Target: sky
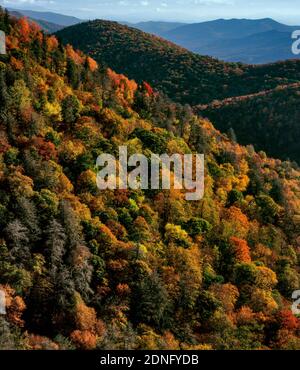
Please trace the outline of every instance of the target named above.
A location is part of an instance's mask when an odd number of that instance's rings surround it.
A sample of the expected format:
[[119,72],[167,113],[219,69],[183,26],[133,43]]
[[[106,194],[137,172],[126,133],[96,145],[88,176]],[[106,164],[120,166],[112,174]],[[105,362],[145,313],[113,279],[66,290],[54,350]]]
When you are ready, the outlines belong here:
[[152,20],[192,22],[197,22],[221,18],[272,18],[287,24],[300,25],[300,0],[0,0],[0,4],[5,7],[43,11],[50,11],[69,15],[73,15],[82,19],[93,19],[97,18],[128,21],[133,22]]

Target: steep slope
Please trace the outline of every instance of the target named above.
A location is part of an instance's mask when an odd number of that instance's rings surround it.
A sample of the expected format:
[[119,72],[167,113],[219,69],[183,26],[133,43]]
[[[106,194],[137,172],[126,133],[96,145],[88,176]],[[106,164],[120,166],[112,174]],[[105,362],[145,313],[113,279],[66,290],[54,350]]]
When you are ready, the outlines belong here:
[[212,105],[199,107],[198,112],[204,116],[212,120],[217,128],[224,132],[234,131],[238,142],[245,145],[249,144],[253,144],[256,150],[263,150],[272,156],[281,158],[294,160],[300,163],[300,149],[299,145],[300,129],[300,113],[299,109],[300,101],[300,84],[298,83],[293,85],[280,87],[273,90],[253,95],[229,99],[219,102],[215,101]]
[[291,32],[299,27],[288,26],[277,22],[271,19],[267,18],[265,19],[259,19],[255,20],[245,19],[220,19],[212,21],[192,24],[183,26],[167,32],[162,35],[165,38],[194,52],[201,52],[202,47],[226,40],[240,39],[259,33],[263,33],[272,31],[283,32]]
[[50,22],[38,19],[33,18],[29,18],[33,21],[39,25],[45,32],[50,33],[48,34],[54,33],[64,28],[64,26],[60,25]]
[[110,66],[118,72],[123,73],[140,82],[145,80],[178,102],[194,105],[208,103],[215,99],[223,99],[229,97],[250,94],[273,88],[281,84],[286,84],[300,81],[300,61],[295,60],[263,66],[252,66],[230,63],[224,63],[212,58],[199,56],[162,39],[114,22],[97,20],[69,27],[58,32],[57,36],[65,43],[69,43],[89,54],[98,61]]
[[[52,36],[46,36],[25,20],[7,20],[0,10],[0,26],[8,31],[7,43],[8,55],[0,57],[0,286],[7,296],[7,315],[0,317],[0,348],[14,349],[300,349],[299,319],[290,311],[292,291],[299,288],[300,170],[289,162],[281,162],[234,143],[214,129],[211,123],[194,116],[188,108],[168,101],[146,84],[140,85],[124,76],[98,66],[95,61],[70,46],[64,47]],[[119,145],[127,145],[129,153],[143,153],[148,157],[153,153],[205,153],[205,196],[201,201],[187,202],[179,190],[97,190],[95,161],[99,154],[106,153],[117,156]]]

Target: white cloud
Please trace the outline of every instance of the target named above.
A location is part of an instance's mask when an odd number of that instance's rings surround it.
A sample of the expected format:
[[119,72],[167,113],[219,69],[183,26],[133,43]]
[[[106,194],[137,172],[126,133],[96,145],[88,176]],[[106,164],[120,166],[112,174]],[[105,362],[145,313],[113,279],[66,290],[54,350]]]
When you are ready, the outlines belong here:
[[11,5],[9,6],[15,5],[15,6],[27,4],[34,5],[39,5],[55,4],[55,1],[51,0],[4,0],[1,2],[5,5]]

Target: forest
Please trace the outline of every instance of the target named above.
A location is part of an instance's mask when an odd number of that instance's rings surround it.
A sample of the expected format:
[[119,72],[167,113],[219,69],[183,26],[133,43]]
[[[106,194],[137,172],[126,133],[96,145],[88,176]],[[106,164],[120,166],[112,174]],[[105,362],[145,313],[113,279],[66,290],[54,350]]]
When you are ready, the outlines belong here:
[[[6,295],[6,315],[0,315],[0,349],[170,349],[174,350],[257,349],[300,349],[300,320],[291,311],[292,293],[300,287],[300,170],[296,163],[272,158],[250,145],[242,147],[231,137],[218,131],[209,120],[195,115],[189,105],[182,105],[159,92],[147,77],[134,80],[116,72],[101,58],[93,59],[69,44],[63,45],[56,36],[43,34],[38,25],[24,18],[15,19],[0,9],[0,28],[6,32],[7,54],[0,57],[0,288]],[[187,202],[181,190],[99,190],[96,185],[96,158],[103,153],[116,154],[119,145],[126,145],[129,153],[142,153],[148,158],[154,153],[205,154],[205,194],[203,200]],[[214,94],[209,86],[216,86],[213,79],[202,89],[203,103],[208,102]],[[274,81],[282,66],[276,65],[269,81]],[[284,68],[285,79],[289,82],[293,79]],[[296,62],[286,62],[292,68],[300,68]],[[240,67],[233,65],[231,69],[237,73]],[[168,75],[162,65],[161,73]]]
[[117,72],[123,73],[141,83],[145,80],[152,86],[165,94],[174,101],[184,105],[191,105],[196,113],[210,119],[216,128],[227,134],[233,130],[238,143],[245,145],[252,144],[256,150],[262,150],[272,157],[300,162],[300,153],[298,148],[299,114],[299,101],[300,60],[291,60],[263,65],[249,65],[238,63],[227,63],[211,58],[192,53],[166,40],[114,22],[96,20],[65,28],[57,33],[58,38],[65,43],[69,43],[84,51],[102,65],[112,68]]
[[285,160],[291,160],[300,163],[299,131],[300,113],[299,109],[300,103],[300,84],[296,83],[284,86],[280,86],[272,90],[262,92],[246,96],[226,99],[222,101],[215,100],[211,104],[198,106],[196,110],[199,114],[210,119],[216,128],[226,133],[234,140],[244,145],[253,144],[256,150],[263,150],[271,156]]
[[65,44],[69,43],[86,53],[100,63],[135,80],[140,83],[145,80],[168,96],[174,101],[184,104],[194,105],[210,103],[214,100],[221,100],[232,97],[252,94],[262,91],[273,89],[278,86],[298,82],[300,78],[300,60],[291,60],[263,65],[248,65],[240,63],[228,63],[209,57],[196,54],[161,38],[148,34],[136,29],[114,22],[102,20],[96,20],[78,24],[56,32],[57,37]]

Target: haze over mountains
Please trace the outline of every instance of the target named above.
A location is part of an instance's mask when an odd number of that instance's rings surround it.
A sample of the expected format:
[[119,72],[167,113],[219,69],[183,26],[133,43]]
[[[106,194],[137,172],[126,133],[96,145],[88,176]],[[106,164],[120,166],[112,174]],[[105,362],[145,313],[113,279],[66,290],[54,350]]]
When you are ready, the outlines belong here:
[[188,25],[185,23],[175,22],[153,21],[150,21],[146,22],[140,22],[136,23],[122,22],[124,24],[141,30],[148,33],[163,37],[166,33],[171,31],[182,27],[183,26]]
[[243,19],[220,19],[212,21],[192,24],[185,24],[178,26],[171,26],[167,31],[167,25],[163,22],[157,22],[139,23],[132,26],[144,31],[155,34],[186,48],[193,52],[218,58],[225,61],[251,63],[256,64],[267,63],[296,57],[291,52],[291,33],[295,30],[300,29],[300,26],[288,26],[275,21],[269,18],[255,20]]
[[[251,64],[258,64],[269,63],[288,59],[299,58],[292,53],[291,48],[292,42],[291,35],[294,30],[300,29],[300,26],[289,26],[268,18],[263,19],[219,19],[211,21],[190,24],[175,22],[153,21],[135,23],[123,22],[121,23],[161,37],[200,55],[206,55],[230,62],[241,62]],[[37,21],[45,31],[52,33],[66,27],[70,26],[83,22],[78,18],[50,12],[41,12],[21,9],[17,12]]]
[[[29,17],[27,18],[36,23],[47,33],[53,33],[58,31],[65,27],[51,22],[49,22],[41,19],[37,19],[32,17]],[[13,16],[17,18],[21,18],[25,16],[24,15],[18,11],[12,10],[8,12]]]
[[42,29],[48,33],[53,33],[65,27],[74,25],[83,21],[75,17],[64,15],[58,13],[48,12],[42,12],[38,11],[14,9],[8,8],[9,12],[14,16],[18,18],[25,16],[39,24]]
[[28,10],[20,9],[12,9],[8,8],[8,10],[16,10],[20,13],[26,16],[34,19],[38,19],[56,24],[64,27],[73,25],[82,22],[82,20],[78,18],[71,16],[50,12],[44,12]]
[[250,64],[261,64],[282,61],[288,59],[299,58],[299,56],[294,55],[291,49],[292,41],[290,32],[282,32],[274,30],[255,34],[239,39],[218,40],[208,45],[205,45],[200,48],[199,52],[205,55],[210,55],[225,61],[242,62]]

